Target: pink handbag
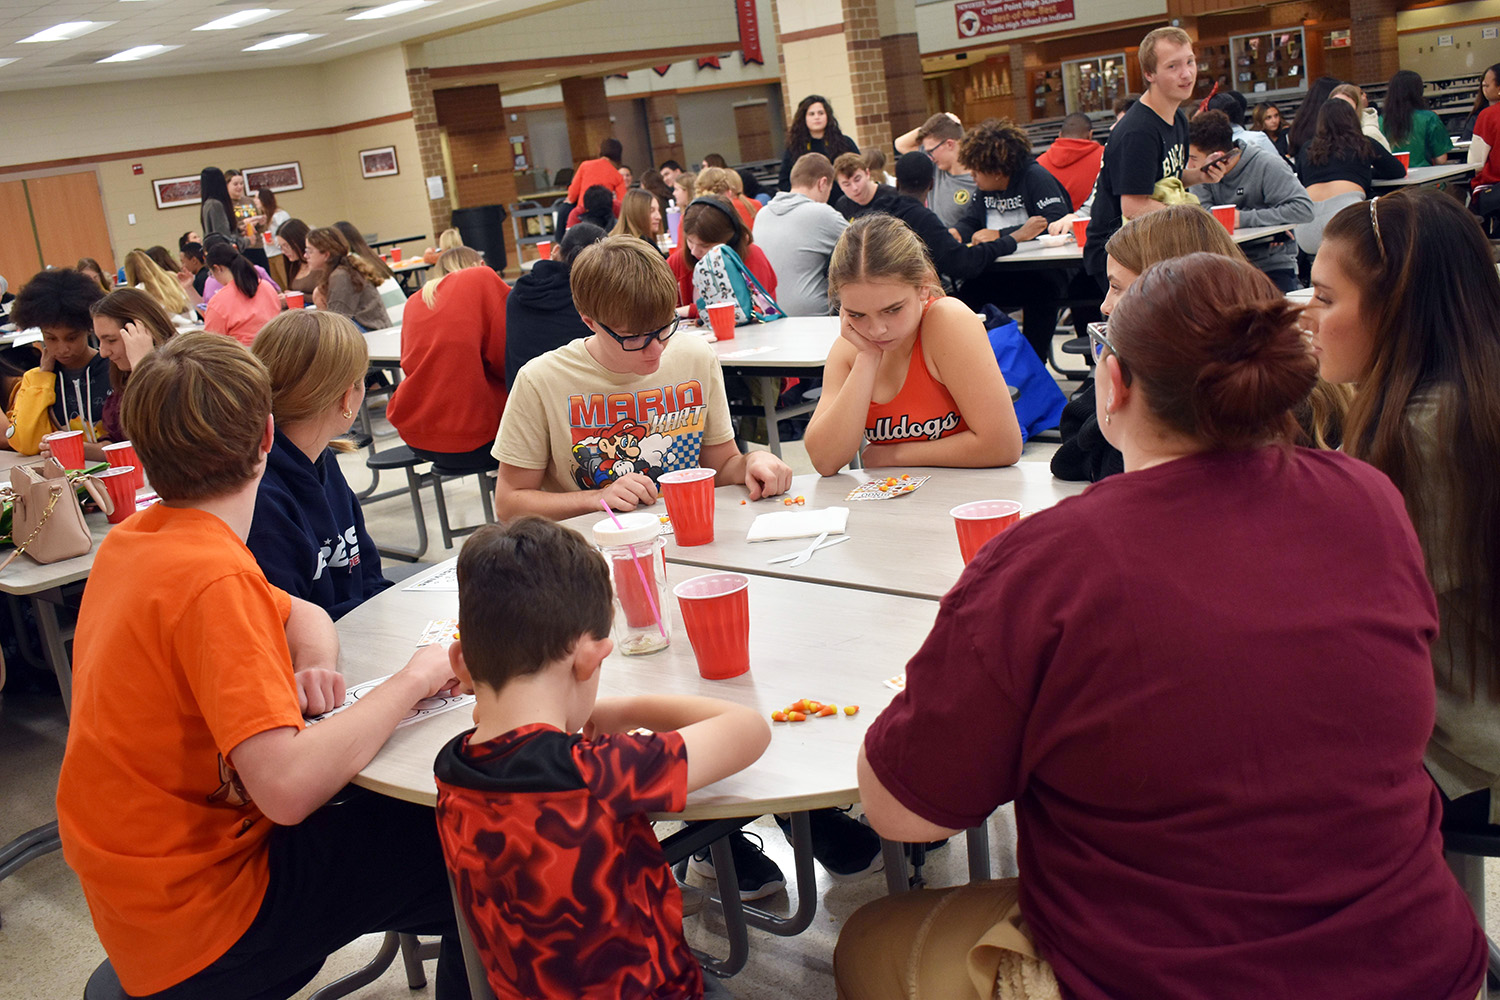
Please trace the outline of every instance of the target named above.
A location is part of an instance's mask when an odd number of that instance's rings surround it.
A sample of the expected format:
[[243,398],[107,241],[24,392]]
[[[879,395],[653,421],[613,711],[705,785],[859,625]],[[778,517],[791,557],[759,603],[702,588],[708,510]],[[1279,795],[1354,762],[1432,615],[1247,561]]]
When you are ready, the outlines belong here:
[[13,466],[8,500],[13,504],[12,537],[17,549],[0,564],[0,571],[23,552],[39,563],[47,564],[83,555],[90,551],[94,542],[76,492],[77,487],[82,486],[106,514],[113,512],[113,502],[92,476],[81,475],[71,478],[54,459],[50,458],[40,465]]

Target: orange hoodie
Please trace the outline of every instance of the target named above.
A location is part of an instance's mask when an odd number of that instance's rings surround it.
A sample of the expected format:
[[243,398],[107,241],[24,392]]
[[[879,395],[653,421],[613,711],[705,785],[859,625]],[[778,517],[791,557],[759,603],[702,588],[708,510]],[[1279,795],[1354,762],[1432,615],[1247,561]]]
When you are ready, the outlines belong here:
[[1072,208],[1076,211],[1089,197],[1101,166],[1104,149],[1103,145],[1091,139],[1058,138],[1041,156],[1037,157],[1037,162],[1056,178],[1065,188],[1072,202]]

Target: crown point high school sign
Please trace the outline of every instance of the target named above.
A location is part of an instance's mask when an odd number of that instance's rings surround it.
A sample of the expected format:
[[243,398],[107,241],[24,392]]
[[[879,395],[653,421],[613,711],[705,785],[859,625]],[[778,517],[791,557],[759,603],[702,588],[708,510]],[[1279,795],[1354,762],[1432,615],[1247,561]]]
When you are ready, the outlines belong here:
[[968,38],[1025,29],[1074,20],[1074,0],[969,0],[954,5],[959,38]]

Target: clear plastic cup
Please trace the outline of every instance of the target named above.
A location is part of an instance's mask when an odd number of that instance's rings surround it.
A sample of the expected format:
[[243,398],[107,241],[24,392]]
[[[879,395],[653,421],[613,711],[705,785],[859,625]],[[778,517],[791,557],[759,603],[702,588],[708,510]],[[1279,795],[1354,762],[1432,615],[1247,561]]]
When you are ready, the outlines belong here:
[[721,341],[725,341],[734,339],[736,305],[732,302],[709,304],[707,311],[710,324],[716,338]]
[[963,564],[968,565],[985,543],[1019,521],[1022,508],[1020,503],[1009,500],[979,500],[959,505],[949,512],[954,518]]
[[713,469],[691,468],[662,474],[658,479],[672,524],[676,544],[684,546],[708,544],[714,540],[714,515],[715,505],[714,482],[716,474]]
[[649,513],[627,513],[604,519],[592,525],[593,539],[610,568],[615,598],[615,625],[616,643],[623,655],[643,655],[663,649],[670,644],[670,627],[665,580],[665,542],[660,536],[661,523],[657,515]]
[[84,436],[82,430],[69,430],[49,433],[43,436],[41,440],[49,445],[52,455],[64,469],[81,469],[85,466],[84,449]]
[[716,573],[694,578],[677,585],[673,591],[681,608],[685,627],[702,677],[714,680],[733,678],[749,671],[749,640],[748,577],[738,573]]

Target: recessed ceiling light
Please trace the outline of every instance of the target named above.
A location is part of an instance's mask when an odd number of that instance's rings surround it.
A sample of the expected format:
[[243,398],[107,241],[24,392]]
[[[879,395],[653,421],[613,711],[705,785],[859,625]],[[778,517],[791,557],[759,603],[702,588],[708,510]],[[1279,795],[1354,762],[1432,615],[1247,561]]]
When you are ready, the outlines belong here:
[[177,45],[150,44],[129,48],[97,61],[101,63],[128,62],[143,60],[181,47]]
[[12,57],[10,58],[6,58],[0,59],[0,66],[4,66],[18,61],[19,57]]
[[303,33],[286,34],[268,39],[243,49],[242,51],[249,52],[274,50],[293,46],[313,39],[325,37],[321,34]]
[[199,31],[228,30],[247,26],[287,12],[283,9],[277,10],[262,8],[253,8],[234,13],[199,26],[192,30]]
[[19,40],[19,43],[33,43],[63,41],[76,38],[115,23],[102,21],[72,21],[59,24]]
[[394,16],[431,5],[437,0],[397,0],[394,2],[350,16],[347,20],[377,19]]

